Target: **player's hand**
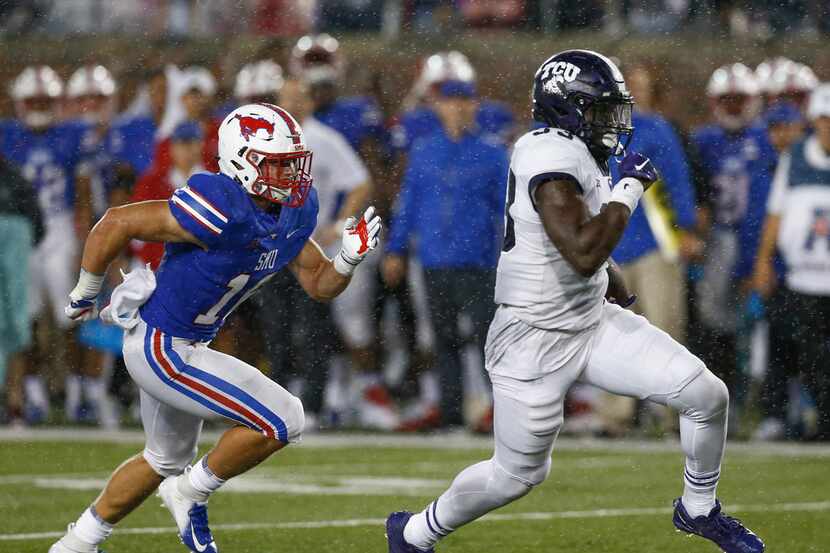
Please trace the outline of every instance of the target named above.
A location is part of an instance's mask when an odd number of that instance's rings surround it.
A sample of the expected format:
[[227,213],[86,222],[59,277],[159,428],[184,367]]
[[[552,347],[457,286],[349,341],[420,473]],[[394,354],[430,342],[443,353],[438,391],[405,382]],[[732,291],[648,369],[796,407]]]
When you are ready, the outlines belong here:
[[105,275],[99,275],[91,273],[81,268],[78,282],[73,290],[69,293],[69,304],[64,309],[66,316],[75,321],[85,321],[94,319],[98,316],[97,299],[105,279]]
[[776,285],[777,276],[772,261],[759,260],[756,265],[753,277],[752,288],[759,293],[762,298],[767,298],[772,295]]
[[621,178],[629,177],[637,179],[642,183],[644,190],[647,190],[653,183],[659,179],[659,172],[650,159],[637,152],[630,152],[619,162],[619,166]]
[[404,257],[397,255],[387,255],[383,261],[381,269],[383,279],[387,286],[391,288],[396,288],[402,281],[406,274],[406,261]]
[[382,228],[382,220],[375,212],[375,207],[369,206],[360,219],[352,217],[346,220],[342,233],[342,247],[335,260],[335,269],[344,274],[351,274],[355,267],[363,261],[367,254],[378,246],[380,233]]
[[98,317],[97,298],[93,297],[87,299],[78,297],[74,297],[70,293],[70,302],[64,309],[66,316],[75,321],[85,321],[92,320]]

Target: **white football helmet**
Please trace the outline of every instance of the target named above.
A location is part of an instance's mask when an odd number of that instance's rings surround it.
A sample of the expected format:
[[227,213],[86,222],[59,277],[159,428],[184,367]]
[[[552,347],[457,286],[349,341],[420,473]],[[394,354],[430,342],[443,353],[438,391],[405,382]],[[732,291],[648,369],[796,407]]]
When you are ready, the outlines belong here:
[[773,100],[779,99],[793,102],[801,107],[805,106],[810,94],[818,85],[819,81],[812,69],[807,65],[796,62],[791,62],[778,67],[771,77],[770,95]]
[[293,116],[275,104],[249,104],[240,107],[229,114],[220,125],[218,133],[219,165],[221,172],[237,180],[250,194],[290,207],[296,207],[303,204],[311,188],[312,182],[310,173],[311,169],[312,153],[306,146],[302,129]]
[[116,106],[115,95],[117,88],[116,82],[108,69],[101,65],[87,65],[79,68],[73,73],[67,84],[66,97],[75,104],[74,108],[78,116],[87,121],[95,124],[108,122],[114,114]]
[[309,83],[314,84],[325,82],[337,82],[342,77],[344,62],[339,50],[339,42],[330,35],[324,33],[316,35],[308,35],[300,38],[293,49],[289,63],[289,68],[292,75],[306,79]]
[[759,113],[761,108],[760,89],[754,72],[741,62],[719,67],[711,76],[706,89],[707,95],[710,99],[715,120],[727,130],[736,131],[749,125]]
[[63,93],[63,81],[51,67],[43,65],[26,67],[12,83],[9,94],[14,102],[17,117],[30,127],[35,128],[42,128],[50,126],[58,118],[59,101]]
[[773,76],[780,71],[780,68],[786,65],[795,63],[787,57],[780,56],[775,58],[770,58],[763,61],[756,67],[755,72],[756,81],[760,90],[760,93],[766,96],[775,94],[774,90],[775,86]]
[[283,86],[284,80],[282,68],[276,63],[267,59],[245,65],[237,75],[234,92],[236,98],[245,103],[264,101],[273,101]]
[[814,89],[810,96],[807,111],[808,118],[812,121],[821,117],[830,117],[830,83],[826,83],[818,86]]

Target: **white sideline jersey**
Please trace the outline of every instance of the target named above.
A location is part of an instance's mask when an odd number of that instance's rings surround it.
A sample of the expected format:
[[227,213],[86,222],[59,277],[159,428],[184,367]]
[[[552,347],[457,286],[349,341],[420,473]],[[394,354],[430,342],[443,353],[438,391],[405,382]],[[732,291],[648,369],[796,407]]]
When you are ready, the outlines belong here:
[[302,127],[306,143],[314,154],[311,170],[314,186],[317,191],[319,205],[318,230],[336,221],[338,195],[347,195],[358,186],[369,182],[369,172],[359,156],[339,132],[310,116],[302,121]]
[[508,181],[504,247],[498,264],[495,294],[495,303],[509,307],[516,317],[532,327],[573,331],[585,329],[598,323],[608,282],[605,265],[588,279],[581,275],[568,263],[547,235],[532,196],[535,187],[547,180],[574,180],[579,187],[590,214],[595,216],[610,198],[610,176],[598,164],[582,141],[568,132],[552,127],[528,132],[515,143],[511,159]]

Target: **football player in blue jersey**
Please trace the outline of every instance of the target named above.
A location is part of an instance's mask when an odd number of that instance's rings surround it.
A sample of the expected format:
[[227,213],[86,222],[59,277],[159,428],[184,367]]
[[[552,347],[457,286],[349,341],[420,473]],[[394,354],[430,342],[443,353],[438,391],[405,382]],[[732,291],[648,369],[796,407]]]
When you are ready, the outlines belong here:
[[[293,49],[289,65],[290,73],[308,83],[314,105],[312,114],[315,119],[343,135],[351,147],[359,154],[371,177],[371,200],[381,216],[387,217],[397,196],[398,166],[392,164],[392,154],[389,135],[384,123],[384,116],[377,101],[371,95],[341,96],[340,91],[346,65],[337,40],[328,34],[303,36]],[[343,333],[353,366],[358,369],[359,379],[369,386],[359,385],[358,412],[367,413],[371,412],[384,413],[383,418],[390,421],[391,398],[379,374],[379,360],[381,356],[375,338],[381,335],[380,325],[386,298],[391,291],[382,284],[377,267],[372,267],[374,282],[356,289],[369,305],[373,305],[375,318],[378,324],[364,332],[359,340],[352,340],[353,336]],[[403,286],[391,292],[398,301],[405,337],[403,341],[409,344],[414,343],[414,330],[408,322],[413,319],[411,303]]]
[[310,84],[315,107],[313,115],[321,122],[333,128],[342,134],[354,149],[365,156],[370,142],[376,142],[376,146],[385,146],[387,141],[386,133],[383,123],[383,116],[377,102],[369,96],[354,96],[344,97],[339,95],[339,87],[343,78],[344,62],[336,39],[326,34],[304,36],[298,41],[292,52],[289,68],[292,74],[305,80]]
[[[63,81],[48,65],[27,67],[13,82],[10,91],[17,118],[0,121],[0,154],[19,170],[34,187],[46,226],[46,235],[35,249],[29,261],[31,269],[30,310],[35,321],[43,314],[47,304],[51,306],[53,318],[62,331],[58,347],[66,349],[70,357],[75,356],[75,344],[70,331],[71,322],[64,318],[61,306],[72,287],[73,274],[77,267],[77,241],[74,217],[75,201],[75,178],[76,170],[85,150],[84,142],[88,136],[89,125],[79,121],[60,121],[60,104],[64,90]],[[34,373],[26,377],[27,419],[32,423],[43,419],[48,413],[48,395],[42,378]]]
[[[156,147],[157,132],[166,111],[168,91],[168,80],[164,68],[157,68],[148,72],[143,89],[138,94],[133,107],[120,115],[113,121],[109,140],[111,152],[119,164],[119,168],[132,183],[151,167]],[[141,99],[146,98],[146,102]]]
[[[713,123],[695,130],[692,135],[692,142],[699,154],[702,167],[702,221],[709,221],[702,278],[695,285],[695,311],[697,326],[690,329],[690,343],[699,345],[705,361],[718,368],[720,375],[732,391],[738,383],[736,344],[739,307],[743,302],[741,290],[747,287],[760,237],[764,216],[764,208],[769,191],[777,155],[769,139],[767,130],[758,119],[761,103],[757,79],[751,69],[739,63],[718,68],[711,77],[706,90],[712,106]],[[730,415],[730,424],[737,422],[737,417]]]
[[[166,242],[166,255],[157,273],[137,269],[116,289],[102,317],[126,328],[123,353],[128,371],[141,390],[141,413],[147,441],[144,451],[120,465],[99,497],[52,547],[50,553],[96,552],[116,524],[158,488],[159,495],[175,519],[182,542],[193,553],[217,553],[217,547],[208,526],[207,499],[228,479],[246,471],[300,437],[305,422],[301,401],[254,367],[207,347],[229,314],[278,271],[287,267],[310,296],[321,301],[333,299],[345,289],[355,268],[378,243],[381,222],[370,206],[359,220],[352,218],[344,225],[342,247],[333,260],[328,259],[310,237],[316,223],[318,205],[309,174],[312,153],[307,149],[300,126],[288,112],[273,104],[244,105],[228,115],[219,127],[219,174],[196,174],[168,200],[148,201],[111,209],[94,227],[85,245],[80,276],[65,312],[72,319],[90,319],[96,315],[96,299],[109,264],[131,239]],[[211,451],[192,465],[203,420],[223,418],[235,425],[225,432]]]
[[[69,116],[85,122],[90,126],[84,145],[85,153],[76,170],[76,193],[75,216],[78,242],[83,242],[95,221],[101,217],[110,203],[110,193],[116,186],[117,163],[111,148],[112,137],[111,124],[117,105],[115,96],[117,88],[116,82],[109,70],[104,66],[91,64],[80,67],[71,75],[66,88],[66,107]],[[80,345],[84,346],[78,363],[70,365],[66,389],[66,415],[69,422],[81,419],[95,421],[107,426],[115,426],[117,422],[107,406],[104,380],[102,376],[105,352],[101,350],[101,338],[106,335],[97,322],[85,323],[78,336]]]

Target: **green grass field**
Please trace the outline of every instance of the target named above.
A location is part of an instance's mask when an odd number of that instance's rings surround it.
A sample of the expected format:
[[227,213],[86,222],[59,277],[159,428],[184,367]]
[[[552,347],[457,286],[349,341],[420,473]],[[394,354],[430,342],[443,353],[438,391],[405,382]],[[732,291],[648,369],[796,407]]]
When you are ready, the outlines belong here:
[[[459,437],[407,440],[382,436],[340,435],[334,437],[312,436],[302,445],[288,448],[251,473],[232,482],[211,500],[210,517],[219,548],[226,553],[343,553],[386,552],[382,521],[388,512],[404,508],[417,511],[445,487],[457,471],[472,462],[489,457],[488,441]],[[659,443],[578,442],[564,439],[554,455],[552,476],[527,497],[457,532],[442,543],[439,553],[508,552],[628,553],[667,552],[718,552],[709,542],[675,533],[671,524],[670,501],[681,492],[682,457],[669,446]],[[45,553],[52,541],[95,497],[112,467],[141,449],[138,433],[105,442],[86,434],[61,436],[52,433],[28,442],[0,433],[0,553]],[[766,540],[769,553],[830,552],[830,451],[826,448],[746,446],[734,446],[727,455],[719,493],[727,511],[737,515]],[[185,552],[176,537],[170,516],[153,497],[121,524],[104,548],[110,553]]]

